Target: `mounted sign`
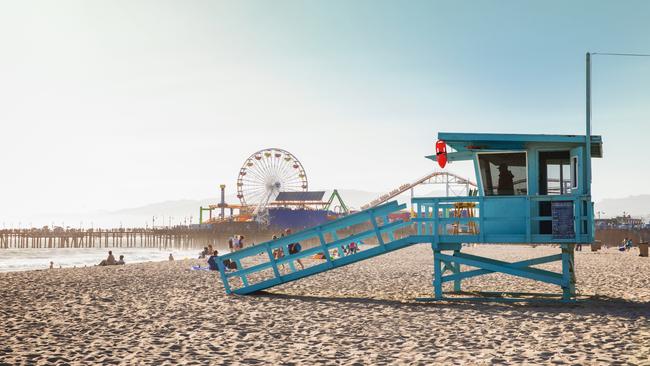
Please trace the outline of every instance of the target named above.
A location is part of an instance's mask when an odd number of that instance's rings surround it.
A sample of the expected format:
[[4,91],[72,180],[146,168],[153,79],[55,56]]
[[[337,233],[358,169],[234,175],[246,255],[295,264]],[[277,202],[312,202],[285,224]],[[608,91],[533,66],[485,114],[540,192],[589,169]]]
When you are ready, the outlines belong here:
[[575,239],[574,220],[574,209],[572,201],[554,201],[551,203],[552,219],[552,239]]

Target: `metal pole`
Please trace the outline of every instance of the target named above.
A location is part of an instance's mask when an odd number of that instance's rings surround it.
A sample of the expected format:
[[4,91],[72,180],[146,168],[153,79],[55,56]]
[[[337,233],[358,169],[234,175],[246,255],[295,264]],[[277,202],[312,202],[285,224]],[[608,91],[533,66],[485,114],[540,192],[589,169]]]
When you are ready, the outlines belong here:
[[591,55],[588,51],[586,54],[586,156],[585,161],[586,165],[585,174],[585,194],[590,196],[591,190]]

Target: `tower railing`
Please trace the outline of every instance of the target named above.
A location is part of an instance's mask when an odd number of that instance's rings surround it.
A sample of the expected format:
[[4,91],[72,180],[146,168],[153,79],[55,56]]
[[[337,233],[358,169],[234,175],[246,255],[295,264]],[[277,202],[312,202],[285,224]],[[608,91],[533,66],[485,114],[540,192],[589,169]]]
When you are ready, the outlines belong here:
[[[475,196],[453,197],[420,197],[412,199],[414,216],[412,220],[416,226],[418,235],[432,236],[433,242],[449,243],[589,243],[593,241],[594,230],[588,223],[592,221],[593,211],[590,195],[536,195],[534,196]],[[552,225],[554,219],[552,215],[540,215],[540,204],[544,202],[552,203],[561,201],[571,203],[573,213],[571,218],[574,232],[562,236],[541,230],[541,222],[547,222]]]

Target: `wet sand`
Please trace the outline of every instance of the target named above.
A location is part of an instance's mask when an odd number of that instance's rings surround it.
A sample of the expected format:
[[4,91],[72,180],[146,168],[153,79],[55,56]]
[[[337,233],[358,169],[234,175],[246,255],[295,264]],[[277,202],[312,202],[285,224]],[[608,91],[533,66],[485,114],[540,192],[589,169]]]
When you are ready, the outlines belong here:
[[[571,305],[555,303],[422,303],[413,301],[415,297],[431,296],[432,261],[430,247],[420,245],[298,281],[254,296],[226,296],[216,273],[188,269],[199,260],[134,264],[120,266],[0,273],[0,364],[359,364],[494,364],[650,364],[650,258],[637,257],[638,251],[620,253],[614,249],[593,253],[585,251],[576,253],[577,287],[583,301]],[[559,292],[559,288],[503,275],[494,274],[464,281],[464,290],[498,290]],[[559,252],[558,248],[494,247],[481,246],[465,249],[470,253],[513,261]],[[559,271],[559,263],[540,267]]]

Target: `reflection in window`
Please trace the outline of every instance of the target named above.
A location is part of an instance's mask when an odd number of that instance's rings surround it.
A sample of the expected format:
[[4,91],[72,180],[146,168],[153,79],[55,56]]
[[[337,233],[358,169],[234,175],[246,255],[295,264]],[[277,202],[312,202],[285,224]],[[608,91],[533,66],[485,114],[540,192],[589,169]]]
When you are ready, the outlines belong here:
[[527,177],[526,154],[522,152],[520,153],[487,153],[478,155],[480,171],[485,193],[486,196],[501,195],[527,195]]

